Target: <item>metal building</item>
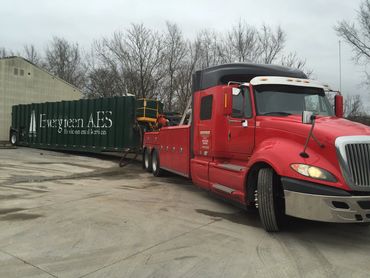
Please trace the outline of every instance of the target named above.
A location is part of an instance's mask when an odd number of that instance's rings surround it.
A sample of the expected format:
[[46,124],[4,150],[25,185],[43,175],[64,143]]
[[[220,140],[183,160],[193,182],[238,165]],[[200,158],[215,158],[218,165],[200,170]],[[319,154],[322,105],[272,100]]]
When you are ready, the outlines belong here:
[[11,123],[11,113],[13,105],[22,104],[26,104],[44,102],[51,102],[65,100],[76,100],[82,98],[82,92],[72,85],[59,78],[54,76],[46,71],[23,58],[19,57],[8,57],[0,59],[0,141],[9,141],[9,130]]

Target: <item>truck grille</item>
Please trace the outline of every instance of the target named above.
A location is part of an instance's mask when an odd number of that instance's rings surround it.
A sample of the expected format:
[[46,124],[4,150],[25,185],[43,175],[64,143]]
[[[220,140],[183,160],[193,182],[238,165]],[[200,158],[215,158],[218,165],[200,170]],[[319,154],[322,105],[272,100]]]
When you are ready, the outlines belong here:
[[355,144],[345,144],[345,151],[347,160],[348,170],[352,177],[353,182],[355,186],[366,187],[370,187],[370,143],[357,143]]
[[335,143],[336,148],[339,162],[343,176],[345,180],[348,185],[353,190],[370,192],[370,136],[363,135],[361,136],[344,136],[336,138]]

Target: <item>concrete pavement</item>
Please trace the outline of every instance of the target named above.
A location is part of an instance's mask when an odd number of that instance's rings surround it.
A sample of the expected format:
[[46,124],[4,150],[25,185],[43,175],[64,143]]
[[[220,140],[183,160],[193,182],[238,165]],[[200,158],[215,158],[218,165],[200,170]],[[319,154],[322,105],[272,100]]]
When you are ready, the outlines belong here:
[[277,234],[269,234],[264,231],[255,212],[244,212],[213,197],[195,187],[186,179],[175,176],[156,178],[141,170],[139,163],[119,168],[116,160],[23,148],[12,150],[0,150],[0,277],[370,277],[370,226],[331,224],[299,220],[291,220],[285,231]]

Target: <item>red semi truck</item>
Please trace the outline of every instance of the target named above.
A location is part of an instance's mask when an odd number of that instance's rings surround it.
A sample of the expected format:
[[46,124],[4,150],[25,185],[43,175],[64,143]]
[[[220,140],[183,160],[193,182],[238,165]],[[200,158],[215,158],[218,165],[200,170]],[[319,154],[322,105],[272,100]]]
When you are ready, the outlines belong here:
[[278,66],[237,63],[221,65],[196,72],[193,77],[193,91],[191,105],[191,117],[189,122],[178,126],[161,128],[158,132],[148,132],[144,134],[143,167],[158,177],[166,170],[189,178],[199,187],[212,192],[245,208],[257,206],[262,224],[267,231],[278,231],[285,215],[306,219],[329,222],[352,223],[370,222],[370,127],[343,119],[343,97],[337,92],[334,112],[326,96],[328,87],[316,81],[310,80],[300,71]]

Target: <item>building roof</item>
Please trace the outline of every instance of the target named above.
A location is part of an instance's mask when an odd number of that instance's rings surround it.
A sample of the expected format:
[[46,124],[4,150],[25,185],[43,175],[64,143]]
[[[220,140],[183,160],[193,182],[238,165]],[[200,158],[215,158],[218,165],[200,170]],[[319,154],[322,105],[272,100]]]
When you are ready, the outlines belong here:
[[83,94],[83,92],[78,88],[74,85],[70,83],[59,77],[52,74],[48,71],[41,67],[26,59],[20,56],[6,56],[8,57],[4,57],[0,58],[0,62],[2,60],[19,59],[24,61],[28,63],[42,71],[49,75],[53,78],[58,80],[72,87],[76,90]]
[[281,66],[275,65],[262,64],[248,63],[232,63],[230,64],[225,64],[212,67],[201,70],[194,73],[193,78],[193,92],[201,90],[218,85],[226,84],[231,81],[244,82],[248,82],[252,79],[257,76],[278,76],[300,78],[306,79],[307,77],[303,72],[299,70]]

